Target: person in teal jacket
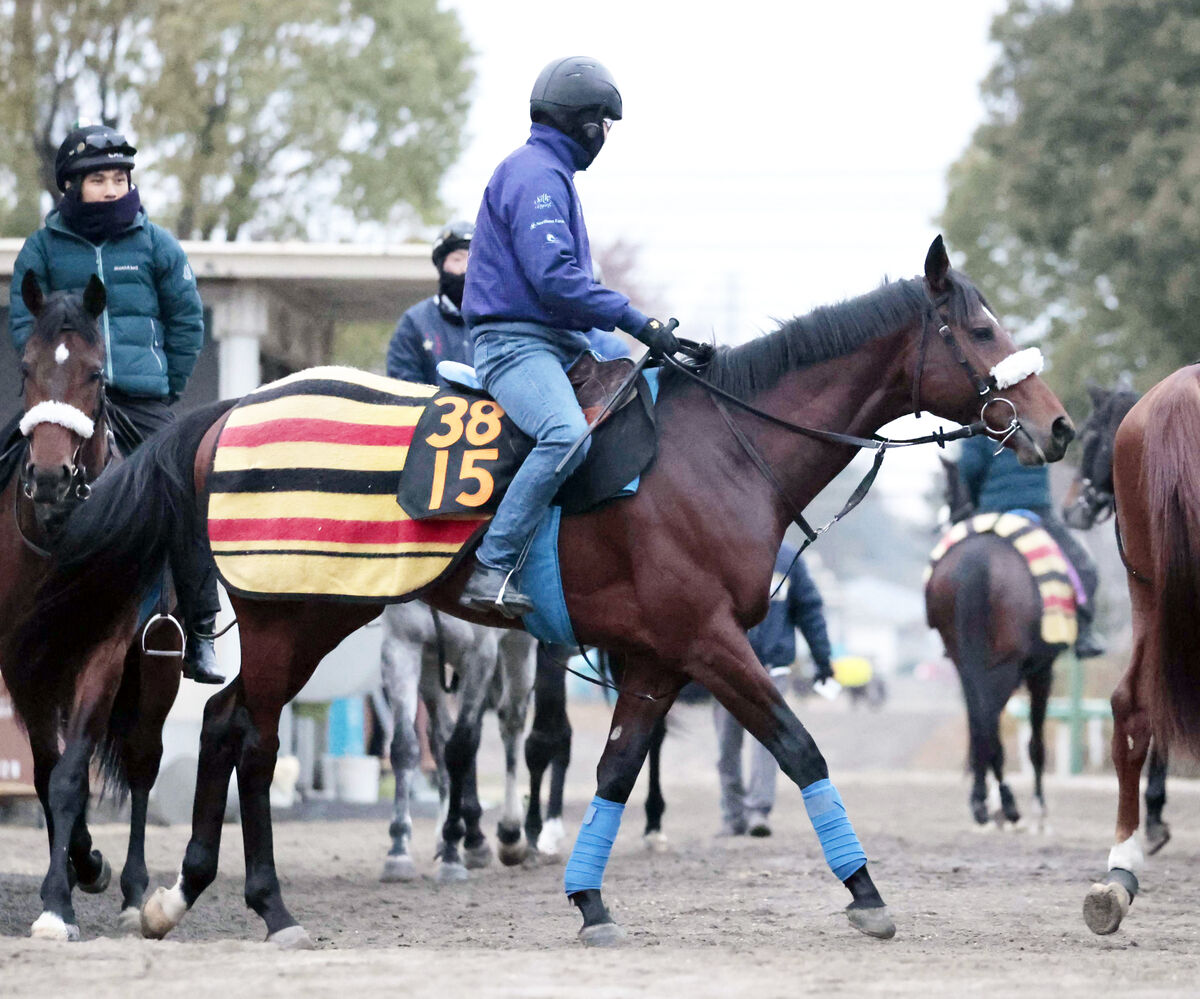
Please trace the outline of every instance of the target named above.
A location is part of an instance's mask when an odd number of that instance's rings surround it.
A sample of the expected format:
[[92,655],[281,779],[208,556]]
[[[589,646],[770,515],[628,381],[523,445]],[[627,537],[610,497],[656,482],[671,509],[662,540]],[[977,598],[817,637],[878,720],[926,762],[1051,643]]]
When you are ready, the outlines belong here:
[[[175,419],[169,406],[181,396],[204,342],[203,307],[188,259],[175,237],[149,220],[131,177],[136,150],[119,132],[105,126],[88,124],[75,127],[59,147],[55,165],[56,182],[64,198],[46,218],[44,226],[26,240],[15,262],[11,286],[9,332],[18,354],[22,353],[34,324],[20,292],[26,272],[33,272],[45,293],[83,288],[95,273],[105,284],[108,305],[99,319],[106,350],[105,381],[110,420],[119,448],[127,455],[149,435]],[[172,567],[182,611],[190,627],[183,675],[202,682],[224,682],[216,666],[211,635],[219,605],[212,561],[197,535],[172,556]]]
[[988,436],[964,439],[958,466],[959,476],[979,513],[1015,511],[1032,512],[1058,545],[1077,572],[1086,594],[1086,601],[1077,608],[1078,633],[1075,649],[1078,658],[1098,656],[1105,651],[1104,641],[1094,631],[1095,600],[1098,583],[1098,570],[1092,557],[1057,514],[1050,495],[1049,474],[1046,466],[1022,466],[1013,449],[1005,448],[995,455],[996,442]]

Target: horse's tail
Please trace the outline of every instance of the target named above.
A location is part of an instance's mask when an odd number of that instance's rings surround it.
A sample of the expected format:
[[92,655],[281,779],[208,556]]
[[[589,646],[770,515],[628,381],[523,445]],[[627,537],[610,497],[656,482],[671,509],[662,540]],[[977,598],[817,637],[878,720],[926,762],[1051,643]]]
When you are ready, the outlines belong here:
[[[75,681],[89,653],[106,635],[120,613],[142,598],[162,575],[172,538],[190,529],[190,518],[196,516],[193,470],[196,452],[206,431],[233,403],[221,402],[199,409],[152,437],[127,461],[110,467],[94,484],[90,497],[73,512],[54,547],[54,564],[37,591],[32,608],[14,632],[6,678],[16,711],[26,723],[66,711],[74,695]],[[118,690],[113,715],[121,708],[118,730],[132,726],[128,712],[136,713],[137,678],[133,677]]]
[[1195,755],[1200,755],[1200,617],[1195,610],[1200,599],[1200,460],[1195,443],[1200,437],[1200,388],[1194,379],[1187,379],[1185,389],[1167,394],[1157,409],[1153,447],[1144,448],[1143,475],[1152,548],[1158,621],[1154,622],[1159,637],[1161,664],[1156,683],[1156,721],[1167,744],[1175,743]]
[[964,693],[969,720],[972,725],[983,719],[986,707],[981,701],[982,691],[982,678],[989,665],[990,653],[989,633],[990,597],[990,576],[987,546],[975,544],[965,548],[959,563],[953,568],[954,592],[954,631],[957,656],[956,661]]

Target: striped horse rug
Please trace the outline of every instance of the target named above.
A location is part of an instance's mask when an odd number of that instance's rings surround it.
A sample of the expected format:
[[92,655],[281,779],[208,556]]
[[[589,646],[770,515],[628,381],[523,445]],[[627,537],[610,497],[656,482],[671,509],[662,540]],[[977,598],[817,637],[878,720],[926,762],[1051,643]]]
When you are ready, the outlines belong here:
[[1034,519],[1011,512],[979,514],[961,521],[946,532],[931,553],[924,579],[927,585],[934,565],[956,544],[973,535],[991,533],[1009,541],[1026,560],[1042,602],[1041,639],[1048,644],[1069,646],[1075,642],[1077,632],[1076,610],[1077,594],[1072,579],[1072,571],[1056,542]]
[[424,587],[446,572],[484,529],[490,516],[466,513],[419,521],[411,519],[395,500],[415,426],[437,387],[407,383],[349,368],[323,367],[305,370],[265,386],[245,397],[232,411],[221,432],[208,481],[207,512],[209,538],[219,574],[228,589],[243,596],[279,598],[318,595],[355,601],[393,601]]

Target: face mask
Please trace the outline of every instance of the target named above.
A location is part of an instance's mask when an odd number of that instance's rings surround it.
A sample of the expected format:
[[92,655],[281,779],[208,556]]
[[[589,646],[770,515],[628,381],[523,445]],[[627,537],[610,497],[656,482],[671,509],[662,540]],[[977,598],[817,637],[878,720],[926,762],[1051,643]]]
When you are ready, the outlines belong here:
[[465,274],[453,274],[442,271],[439,276],[439,293],[451,301],[457,308],[461,309],[465,285]]

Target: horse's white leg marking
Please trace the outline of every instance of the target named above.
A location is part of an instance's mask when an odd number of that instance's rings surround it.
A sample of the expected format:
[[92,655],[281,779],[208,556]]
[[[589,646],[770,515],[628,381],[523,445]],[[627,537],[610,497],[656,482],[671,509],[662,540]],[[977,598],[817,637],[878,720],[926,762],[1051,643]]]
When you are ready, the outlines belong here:
[[162,938],[181,921],[188,908],[182,892],[182,876],[180,873],[175,884],[169,889],[158,887],[143,905],[141,922],[143,936],[156,939]]
[[1115,845],[1110,851],[1108,859],[1108,866],[1110,870],[1115,868],[1127,870],[1135,874],[1139,873],[1144,863],[1144,857],[1142,848],[1136,833],[1121,843]]
[[78,941],[80,937],[80,931],[78,926],[73,924],[67,924],[57,914],[44,910],[31,927],[30,934],[32,938],[68,942]]

